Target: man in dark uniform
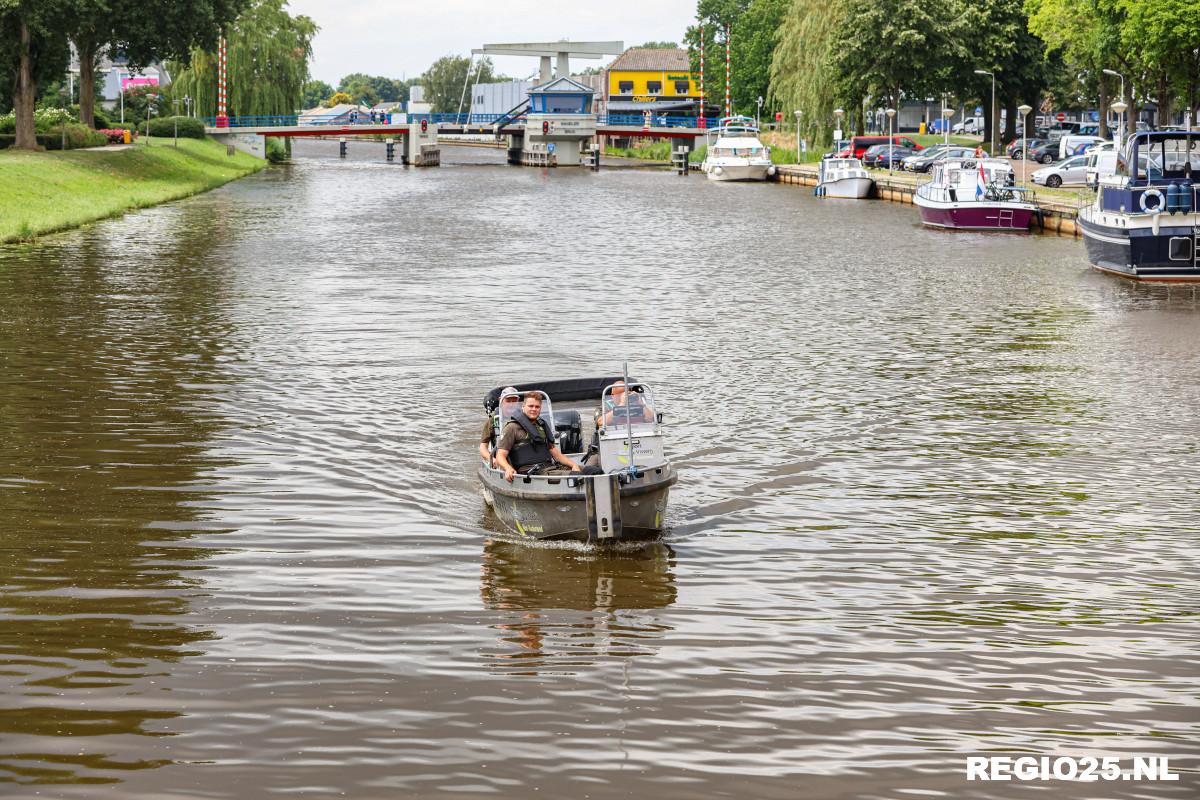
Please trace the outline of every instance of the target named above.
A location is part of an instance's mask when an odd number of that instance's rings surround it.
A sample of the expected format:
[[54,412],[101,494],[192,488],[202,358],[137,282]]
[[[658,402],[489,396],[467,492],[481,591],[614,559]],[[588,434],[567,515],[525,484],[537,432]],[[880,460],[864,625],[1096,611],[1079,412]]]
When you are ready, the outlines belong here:
[[491,448],[494,438],[494,425],[497,415],[503,418],[511,417],[513,413],[518,407],[521,398],[516,389],[510,386],[504,388],[501,392],[502,397],[500,410],[496,413],[485,416],[481,430],[479,450],[483,461],[495,467],[495,459],[491,453]]
[[496,456],[497,468],[504,470],[505,481],[512,482],[516,474],[562,474],[582,471],[580,465],[563,455],[554,441],[548,424],[539,419],[542,402],[538,393],[530,392],[525,397],[521,409],[515,413],[505,426],[497,445]]

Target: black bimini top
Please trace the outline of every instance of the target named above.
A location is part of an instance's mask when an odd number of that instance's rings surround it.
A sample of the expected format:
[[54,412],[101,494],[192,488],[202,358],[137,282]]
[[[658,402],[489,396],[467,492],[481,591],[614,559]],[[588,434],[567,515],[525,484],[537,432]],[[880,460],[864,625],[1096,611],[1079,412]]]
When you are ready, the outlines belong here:
[[[566,379],[543,381],[524,381],[495,388],[488,393],[484,400],[484,407],[488,413],[495,411],[498,406],[501,393],[510,385],[522,393],[529,391],[538,390],[549,396],[552,402],[563,402],[599,399],[605,387],[623,379],[622,375],[614,377],[601,377]],[[630,383],[635,381],[630,377]]]

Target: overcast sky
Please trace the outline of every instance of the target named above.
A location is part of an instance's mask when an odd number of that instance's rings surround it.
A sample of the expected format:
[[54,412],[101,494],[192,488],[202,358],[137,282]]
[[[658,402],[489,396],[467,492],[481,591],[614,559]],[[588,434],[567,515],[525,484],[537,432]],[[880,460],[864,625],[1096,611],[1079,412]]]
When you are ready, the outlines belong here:
[[[622,41],[627,48],[648,41],[679,41],[695,15],[696,0],[642,0],[638,2],[567,2],[542,0],[289,0],[290,12],[311,16],[321,28],[314,41],[312,76],[335,86],[343,75],[355,72],[398,78],[419,76],[435,59],[448,54],[464,55],[486,43],[537,42],[565,39],[576,41]],[[538,70],[536,58],[494,57],[499,72],[516,77],[527,77]],[[572,59],[572,70],[607,62]]]

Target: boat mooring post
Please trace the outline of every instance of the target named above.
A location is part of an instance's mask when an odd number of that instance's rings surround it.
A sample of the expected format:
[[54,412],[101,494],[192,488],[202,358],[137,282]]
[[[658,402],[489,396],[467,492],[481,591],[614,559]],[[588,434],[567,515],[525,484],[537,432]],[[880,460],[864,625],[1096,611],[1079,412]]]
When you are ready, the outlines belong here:
[[345,137],[339,137],[339,158],[345,158],[347,154],[347,141]]
[[390,138],[385,140],[386,150],[386,160],[391,163],[394,159],[394,139]]
[[678,175],[686,176],[689,174],[690,162],[690,151],[684,144],[674,148],[673,159],[676,169]]

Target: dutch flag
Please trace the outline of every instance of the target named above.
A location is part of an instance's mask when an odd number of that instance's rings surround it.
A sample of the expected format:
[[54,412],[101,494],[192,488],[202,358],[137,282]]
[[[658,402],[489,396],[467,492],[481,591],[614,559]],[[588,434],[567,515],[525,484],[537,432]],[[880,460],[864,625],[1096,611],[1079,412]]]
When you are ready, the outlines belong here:
[[977,200],[981,199],[985,193],[986,183],[985,175],[983,167],[982,158],[979,162],[977,177],[977,184],[975,190],[975,195]]

